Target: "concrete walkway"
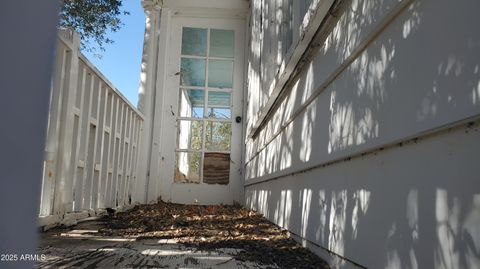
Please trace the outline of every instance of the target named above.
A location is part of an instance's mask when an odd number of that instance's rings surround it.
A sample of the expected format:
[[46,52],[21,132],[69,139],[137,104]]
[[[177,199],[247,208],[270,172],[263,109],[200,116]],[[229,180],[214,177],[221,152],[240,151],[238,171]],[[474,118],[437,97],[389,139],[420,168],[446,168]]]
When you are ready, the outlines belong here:
[[98,234],[98,229],[104,224],[98,220],[90,220],[79,224],[69,230],[54,230],[42,234],[37,254],[44,254],[45,259],[38,263],[39,268],[180,268],[279,268],[276,264],[262,265],[249,261],[239,261],[232,256],[242,249],[226,248],[213,251],[202,251],[195,248],[178,243],[173,239],[140,239],[110,236],[102,236]]

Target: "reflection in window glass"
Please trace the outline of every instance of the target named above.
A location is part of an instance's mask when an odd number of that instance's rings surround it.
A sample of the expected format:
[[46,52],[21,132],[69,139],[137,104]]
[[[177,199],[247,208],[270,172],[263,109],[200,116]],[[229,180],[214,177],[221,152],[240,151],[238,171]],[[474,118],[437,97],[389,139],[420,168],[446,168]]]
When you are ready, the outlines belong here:
[[212,118],[223,119],[230,119],[231,117],[231,109],[229,108],[221,108],[209,107],[208,110],[208,117]]
[[188,86],[205,86],[205,78],[206,62],[204,59],[200,59],[182,58],[181,61],[181,85]]
[[200,171],[201,153],[195,152],[176,152],[176,162],[175,173],[174,178],[175,182],[194,183],[200,183]]
[[229,184],[230,164],[230,153],[206,152],[204,156],[203,173],[203,182],[209,184]]
[[204,110],[204,90],[194,89],[180,89],[179,106],[179,113],[180,117],[185,117],[202,118]]
[[234,54],[234,31],[230,30],[223,30],[211,29],[210,36],[210,56],[217,57],[226,57],[233,58]]
[[207,29],[193,28],[187,27],[183,27],[182,38],[182,55],[189,55],[204,56],[206,55],[207,39]]
[[208,71],[209,75],[208,79],[208,86],[218,88],[233,88],[233,61],[225,60],[209,60],[209,64]]
[[205,142],[206,150],[217,151],[226,151],[230,150],[231,132],[231,123],[227,122],[214,122],[208,121],[206,128],[206,140]]
[[178,120],[178,135],[177,139],[178,143],[178,149],[185,149],[200,150],[202,146],[202,121],[190,120]]
[[208,105],[210,106],[223,107],[230,107],[231,103],[231,93],[229,92],[213,91],[209,91],[208,96]]
[[213,118],[220,118],[227,119],[231,118],[231,93],[227,92],[223,92],[209,91],[208,96],[208,117]]

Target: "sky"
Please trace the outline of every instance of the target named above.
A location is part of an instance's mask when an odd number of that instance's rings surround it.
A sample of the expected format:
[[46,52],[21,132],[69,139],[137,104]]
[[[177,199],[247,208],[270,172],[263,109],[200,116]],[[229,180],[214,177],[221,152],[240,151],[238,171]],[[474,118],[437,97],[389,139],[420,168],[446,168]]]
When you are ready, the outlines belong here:
[[[108,32],[107,36],[114,41],[114,43],[104,45],[105,51],[103,52],[99,50],[90,53],[84,51],[83,53],[105,76],[135,107],[137,106],[141,59],[142,55],[145,23],[145,17],[140,0],[124,0],[122,9],[131,13],[128,15],[122,15],[121,19],[124,24],[118,32]],[[93,55],[98,52],[102,55],[101,59]]]

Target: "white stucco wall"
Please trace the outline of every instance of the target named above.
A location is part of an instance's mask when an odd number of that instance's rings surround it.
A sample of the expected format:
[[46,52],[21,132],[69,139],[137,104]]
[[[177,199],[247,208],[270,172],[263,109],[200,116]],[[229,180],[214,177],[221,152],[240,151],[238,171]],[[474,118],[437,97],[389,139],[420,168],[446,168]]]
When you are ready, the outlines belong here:
[[[368,268],[478,268],[480,243],[480,176],[476,168],[480,155],[480,138],[478,123],[480,115],[480,33],[475,26],[480,25],[478,1],[434,1],[354,0],[349,3],[323,45],[317,49],[300,74],[287,83],[286,94],[255,138],[247,140],[246,159],[246,205],[263,213],[271,220],[309,242],[334,252]],[[269,90],[250,82],[248,98]],[[262,105],[249,100],[248,118],[253,119]],[[255,68],[259,61],[252,51],[250,63],[252,70],[260,70],[258,81],[262,81],[261,69]],[[350,266],[331,256],[332,267]]]

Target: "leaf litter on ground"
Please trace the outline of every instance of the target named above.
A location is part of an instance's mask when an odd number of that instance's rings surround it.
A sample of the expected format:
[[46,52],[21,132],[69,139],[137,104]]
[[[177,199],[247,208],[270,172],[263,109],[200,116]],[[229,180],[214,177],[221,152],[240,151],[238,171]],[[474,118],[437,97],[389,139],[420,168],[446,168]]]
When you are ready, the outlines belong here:
[[299,244],[290,237],[288,231],[280,228],[267,220],[260,214],[237,205],[187,205],[160,202],[149,205],[137,205],[131,210],[108,215],[104,217],[105,226],[99,230],[100,234],[107,236],[120,236],[141,239],[171,239],[188,246],[193,246],[201,250],[218,250],[224,248],[241,249],[233,257],[240,261],[252,261],[261,264],[275,264],[282,268],[329,268],[326,262]]

